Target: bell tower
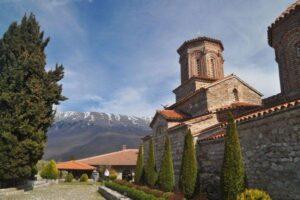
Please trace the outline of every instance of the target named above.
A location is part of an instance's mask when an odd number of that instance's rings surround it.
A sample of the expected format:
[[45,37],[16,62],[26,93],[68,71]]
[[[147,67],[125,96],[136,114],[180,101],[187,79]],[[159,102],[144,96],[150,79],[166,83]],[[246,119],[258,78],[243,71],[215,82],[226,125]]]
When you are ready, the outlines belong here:
[[181,67],[181,85],[188,80],[193,77],[197,77],[207,79],[216,80],[220,79],[224,77],[223,66],[223,62],[224,62],[222,54],[223,50],[223,46],[221,41],[214,39],[206,37],[200,37],[184,42],[177,51],[180,56],[179,62]]
[[268,29],[268,35],[269,45],[274,48],[276,60],[278,64],[281,89],[281,94],[289,98],[300,97],[300,0],[298,0],[289,6],[275,21]]
[[179,60],[181,72],[181,85],[173,91],[176,95],[176,101],[178,101],[209,83],[211,83],[224,77],[223,65],[224,61],[222,54],[224,49],[221,41],[214,39],[206,37],[198,37],[191,40],[186,41],[181,45],[177,51],[180,57]]

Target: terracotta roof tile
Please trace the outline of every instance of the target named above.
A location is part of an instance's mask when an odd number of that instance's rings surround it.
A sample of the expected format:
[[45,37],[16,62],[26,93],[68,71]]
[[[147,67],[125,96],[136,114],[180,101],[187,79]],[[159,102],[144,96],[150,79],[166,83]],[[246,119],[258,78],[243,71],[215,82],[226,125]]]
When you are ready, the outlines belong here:
[[225,131],[222,131],[215,133],[207,136],[207,137],[201,139],[198,141],[207,141],[219,139],[225,137]]
[[97,156],[90,157],[78,160],[79,161],[90,165],[97,166],[101,165],[112,166],[135,166],[136,164],[138,149],[128,149],[120,151],[119,151],[101,155]]
[[299,106],[300,102],[300,99],[299,99],[297,100],[296,100],[279,104],[275,106],[268,108],[264,108],[257,110],[253,112],[248,113],[241,116],[239,116],[235,119],[237,123],[242,122],[248,121],[255,118],[256,118],[272,113],[280,111],[293,107]]
[[298,11],[300,11],[300,0],[296,0],[295,2],[287,7],[276,19],[274,23],[270,24],[272,25],[268,27],[268,35],[269,45],[272,46],[272,31],[274,27],[278,25],[278,24],[289,16],[293,14]]
[[188,118],[189,117],[185,115],[174,110],[161,110],[157,112],[162,115],[166,118],[168,119],[181,120]]
[[96,168],[85,163],[76,161],[68,161],[66,162],[57,163],[57,169],[62,170],[93,170]]

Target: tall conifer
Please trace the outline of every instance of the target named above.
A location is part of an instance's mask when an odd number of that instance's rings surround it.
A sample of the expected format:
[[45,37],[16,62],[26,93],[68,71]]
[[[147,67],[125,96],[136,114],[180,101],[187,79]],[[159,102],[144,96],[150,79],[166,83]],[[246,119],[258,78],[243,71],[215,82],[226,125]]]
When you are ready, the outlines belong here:
[[175,182],[174,177],[174,172],[172,155],[172,151],[169,137],[167,136],[166,135],[165,142],[164,152],[163,156],[160,170],[158,178],[158,183],[160,187],[163,191],[169,192],[173,190]]
[[153,139],[151,138],[149,142],[149,153],[145,168],[145,176],[146,182],[149,186],[153,187],[156,184],[158,176],[157,174],[155,161],[154,148]]
[[195,148],[193,140],[193,137],[190,130],[186,135],[185,137],[184,146],[183,152],[181,169],[180,180],[180,187],[186,198],[192,198],[195,189],[197,178],[197,162],[196,157]]
[[226,134],[225,139],[225,146],[223,162],[221,174],[221,189],[223,196],[223,200],[229,200],[236,199],[238,194],[244,191],[245,187],[245,173],[242,155],[238,134],[234,120],[233,116],[230,112],[228,115],[228,122]]
[[63,87],[57,83],[63,78],[63,66],[57,65],[53,70],[45,71],[46,61],[45,48],[49,42],[49,38],[44,39],[44,33],[40,31],[40,27],[33,14],[23,17],[21,24],[13,22],[0,40],[0,178],[1,182],[7,185],[14,184],[20,180],[32,177],[37,173],[36,164],[42,157],[46,139],[46,132],[53,121],[54,117],[53,105],[57,105],[61,101],[66,99],[61,94]]
[[140,145],[139,150],[136,166],[136,168],[134,178],[135,183],[141,183],[144,169],[144,154],[143,145]]

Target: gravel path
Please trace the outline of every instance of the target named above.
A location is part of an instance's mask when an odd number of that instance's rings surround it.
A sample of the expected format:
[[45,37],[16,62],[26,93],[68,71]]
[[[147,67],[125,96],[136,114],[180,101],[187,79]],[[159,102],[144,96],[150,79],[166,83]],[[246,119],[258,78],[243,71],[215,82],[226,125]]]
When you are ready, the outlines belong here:
[[15,195],[6,197],[5,200],[105,200],[97,191],[98,186],[90,184],[75,184],[59,183],[61,184],[57,184],[42,188],[38,188],[32,191],[28,191],[21,195]]

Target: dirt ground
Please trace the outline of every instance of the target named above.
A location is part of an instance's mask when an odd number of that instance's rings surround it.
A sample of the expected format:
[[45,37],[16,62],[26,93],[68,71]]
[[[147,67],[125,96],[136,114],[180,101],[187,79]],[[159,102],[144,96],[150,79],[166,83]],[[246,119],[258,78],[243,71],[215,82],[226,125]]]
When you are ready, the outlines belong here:
[[5,197],[5,200],[105,200],[97,191],[98,186],[93,184],[73,183],[58,183],[60,184],[55,184],[47,187],[34,189],[35,190],[25,192],[24,194],[20,194],[12,195]]

